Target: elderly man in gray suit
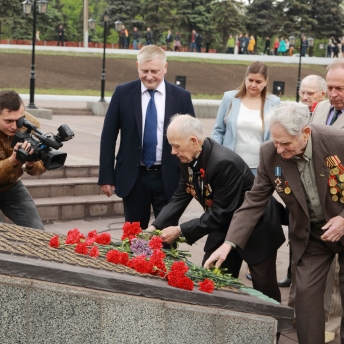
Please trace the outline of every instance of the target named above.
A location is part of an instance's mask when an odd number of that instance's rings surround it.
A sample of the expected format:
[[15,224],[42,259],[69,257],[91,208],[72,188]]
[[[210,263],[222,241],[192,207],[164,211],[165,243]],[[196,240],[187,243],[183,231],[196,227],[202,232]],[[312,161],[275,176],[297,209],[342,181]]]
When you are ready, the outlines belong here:
[[312,123],[317,123],[321,124],[330,125],[336,128],[344,128],[344,116],[341,114],[344,110],[344,57],[339,59],[335,59],[332,63],[328,65],[327,69],[326,78],[328,100],[323,101],[318,104],[315,109],[313,115]]
[[[210,257],[205,264],[207,268],[215,262],[219,267],[234,246],[244,248],[247,240],[273,192],[277,190],[290,212],[290,240],[295,266],[296,293],[295,306],[298,339],[300,344],[323,344],[325,335],[324,294],[327,274],[336,252],[339,256],[341,289],[342,300],[344,300],[344,168],[344,136],[341,130],[322,125],[310,125],[309,109],[306,105],[293,102],[284,102],[271,109],[269,124],[272,139],[262,144],[260,152],[260,160],[255,181],[251,191],[246,192],[244,202],[234,215],[224,243]],[[344,322],[342,322],[341,340],[344,344]]]

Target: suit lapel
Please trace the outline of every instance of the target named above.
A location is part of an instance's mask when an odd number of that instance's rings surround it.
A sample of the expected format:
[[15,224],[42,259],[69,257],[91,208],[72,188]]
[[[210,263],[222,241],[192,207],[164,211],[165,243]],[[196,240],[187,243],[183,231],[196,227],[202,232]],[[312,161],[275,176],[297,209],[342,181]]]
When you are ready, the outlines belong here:
[[[300,204],[307,215],[309,214],[303,186],[301,181],[299,172],[296,163],[291,159],[286,160],[280,157],[279,158],[283,161],[282,164],[282,174],[285,179],[288,183],[294,195]],[[281,186],[284,188],[285,184]]]
[[175,96],[174,91],[169,83],[165,81],[166,96],[165,103],[165,109],[164,128],[164,137],[166,136],[166,132],[170,119],[174,114],[174,110]]
[[204,186],[208,184],[208,178],[207,167],[210,154],[211,150],[211,143],[209,139],[207,138],[206,137],[202,150],[202,155],[199,161],[200,167],[201,168],[205,171],[205,176],[203,182],[203,197],[200,197],[200,202],[203,208],[205,208],[205,203]]
[[333,124],[332,127],[340,129],[344,128],[344,114],[343,112]]
[[312,127],[312,140],[313,150],[312,154],[313,158],[316,182],[321,205],[324,210],[326,209],[325,203],[328,190],[328,185],[329,169],[326,165],[326,158],[330,156],[328,152],[323,145],[314,127]]
[[142,108],[141,89],[141,83],[139,79],[135,88],[131,90],[132,102],[134,108],[134,112],[136,120],[138,132],[140,138],[140,142],[142,142]]

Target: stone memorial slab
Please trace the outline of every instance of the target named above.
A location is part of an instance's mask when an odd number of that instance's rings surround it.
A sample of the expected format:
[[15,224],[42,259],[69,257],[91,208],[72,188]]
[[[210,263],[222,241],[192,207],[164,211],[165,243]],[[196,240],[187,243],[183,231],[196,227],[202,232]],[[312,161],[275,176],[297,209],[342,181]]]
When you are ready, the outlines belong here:
[[[8,224],[0,224],[0,312],[1,316],[0,336],[2,343],[108,343],[209,343],[212,337],[212,343],[274,343],[275,332],[292,328],[293,312],[291,308],[263,300],[232,290],[215,290],[211,295],[198,290],[188,291],[169,286],[164,278],[142,275],[127,267],[107,262],[104,258],[96,258],[75,254],[73,246],[67,246],[63,249],[53,249],[48,244],[53,234],[41,231]],[[198,332],[197,340],[193,342],[190,332]],[[83,324],[84,331],[78,327],[78,323]],[[49,323],[54,334],[49,333]],[[154,326],[164,330],[162,334]],[[255,335],[256,341],[248,340]],[[113,336],[120,339],[112,341]]]

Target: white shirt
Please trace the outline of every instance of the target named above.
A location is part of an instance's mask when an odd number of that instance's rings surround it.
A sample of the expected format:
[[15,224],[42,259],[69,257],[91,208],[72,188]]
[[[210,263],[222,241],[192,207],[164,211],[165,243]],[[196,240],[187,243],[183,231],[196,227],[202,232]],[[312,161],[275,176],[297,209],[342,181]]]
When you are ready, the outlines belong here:
[[241,103],[237,123],[237,127],[236,140],[234,150],[246,163],[250,168],[257,168],[259,161],[259,154],[260,146],[263,141],[263,135],[262,122],[261,117],[260,110],[253,110],[246,107]]
[[[157,139],[156,160],[155,165],[161,164],[162,155],[163,137],[164,127],[165,109],[166,93],[166,89],[164,79],[158,87],[154,95],[154,99],[157,111]],[[143,143],[144,131],[146,115],[148,104],[151,97],[147,89],[141,81],[141,90],[142,112],[142,145]]]

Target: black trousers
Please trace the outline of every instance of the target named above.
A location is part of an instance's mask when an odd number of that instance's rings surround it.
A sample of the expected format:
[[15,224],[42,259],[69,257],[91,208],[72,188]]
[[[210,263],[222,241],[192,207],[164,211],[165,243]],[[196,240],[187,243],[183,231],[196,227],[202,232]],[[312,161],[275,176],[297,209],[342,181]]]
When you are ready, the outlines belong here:
[[[281,303],[281,294],[277,282],[276,263],[277,251],[269,257],[263,261],[256,265],[248,265],[249,267],[252,278],[253,288],[263,293],[267,296]],[[237,278],[239,275],[239,273],[243,260],[239,254],[235,249],[232,249],[226,259],[221,266],[223,268],[227,268],[227,273],[232,274],[232,277]],[[206,252],[203,259],[202,266],[205,262],[210,256],[219,246]]]
[[[163,184],[161,170],[148,170],[141,166],[137,180],[133,188],[127,197],[123,198],[125,221],[132,222],[140,222],[141,228],[145,230],[148,226],[150,219],[151,211],[151,207],[153,207],[154,216],[157,217],[163,207],[167,204],[169,200],[166,195],[165,189]],[[179,224],[177,220],[175,225]]]

